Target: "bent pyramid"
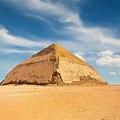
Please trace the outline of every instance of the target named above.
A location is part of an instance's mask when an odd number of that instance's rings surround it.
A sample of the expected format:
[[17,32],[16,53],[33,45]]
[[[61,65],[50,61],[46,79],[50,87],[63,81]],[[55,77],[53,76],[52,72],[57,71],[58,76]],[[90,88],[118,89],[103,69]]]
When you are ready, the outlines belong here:
[[29,58],[23,62],[17,65],[14,69],[10,71],[4,80],[3,79],[2,85],[11,84],[37,84],[41,85],[54,84],[106,84],[106,83],[94,69],[89,65],[85,62],[80,59],[65,49],[55,44],[52,44],[46,48]]

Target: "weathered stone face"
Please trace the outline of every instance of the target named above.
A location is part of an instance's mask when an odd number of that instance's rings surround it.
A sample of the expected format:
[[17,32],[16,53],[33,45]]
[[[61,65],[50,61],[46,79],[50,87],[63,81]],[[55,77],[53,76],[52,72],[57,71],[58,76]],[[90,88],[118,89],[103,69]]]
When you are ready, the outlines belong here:
[[80,59],[65,49],[55,44],[53,44],[48,47],[44,49],[38,53],[34,55],[18,65],[11,71],[8,74],[4,80],[3,79],[2,85],[11,84],[37,84],[41,85],[52,84],[92,84],[106,84],[106,83],[92,67],[85,62]]

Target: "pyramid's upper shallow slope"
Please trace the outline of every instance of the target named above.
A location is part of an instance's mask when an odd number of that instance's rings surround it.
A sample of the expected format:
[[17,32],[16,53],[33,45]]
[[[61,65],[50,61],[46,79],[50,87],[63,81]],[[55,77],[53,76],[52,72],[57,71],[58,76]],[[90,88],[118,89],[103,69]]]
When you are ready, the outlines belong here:
[[60,46],[56,44],[53,44],[51,45],[37,53],[23,62],[17,65],[13,70],[9,72],[5,79],[4,79],[2,83],[3,85],[6,84],[106,84],[106,83],[98,73],[89,65],[85,62],[80,59],[65,49]]
[[45,55],[51,53],[57,58],[61,57],[66,58],[70,60],[75,63],[77,63],[83,65],[89,65],[85,63],[87,62],[85,62],[74,55],[65,49],[60,46],[56,44],[53,44],[49,46],[36,54],[31,57],[35,57]]

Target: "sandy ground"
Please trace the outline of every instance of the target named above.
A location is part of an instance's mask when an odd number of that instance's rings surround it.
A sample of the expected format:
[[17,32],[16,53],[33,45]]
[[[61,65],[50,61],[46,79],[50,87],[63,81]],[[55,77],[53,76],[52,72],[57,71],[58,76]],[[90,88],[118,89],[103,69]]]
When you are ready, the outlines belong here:
[[88,86],[63,86],[59,87],[51,86],[37,86],[23,85],[21,86],[0,86],[0,120],[120,120],[120,86],[101,86],[103,87],[97,86]]

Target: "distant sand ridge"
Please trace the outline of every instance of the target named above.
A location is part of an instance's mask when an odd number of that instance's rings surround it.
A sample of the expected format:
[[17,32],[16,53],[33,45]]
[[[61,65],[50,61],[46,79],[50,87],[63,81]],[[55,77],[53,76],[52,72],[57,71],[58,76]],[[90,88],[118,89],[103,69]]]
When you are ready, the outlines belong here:
[[3,80],[2,85],[11,84],[36,84],[40,85],[55,84],[60,84],[58,85],[65,84],[85,84],[94,85],[98,84],[103,85],[107,84],[99,74],[89,65],[85,62],[74,55],[65,49],[55,44],[52,44],[46,48],[29,58],[23,62],[17,65],[13,70],[9,72],[5,79]]

